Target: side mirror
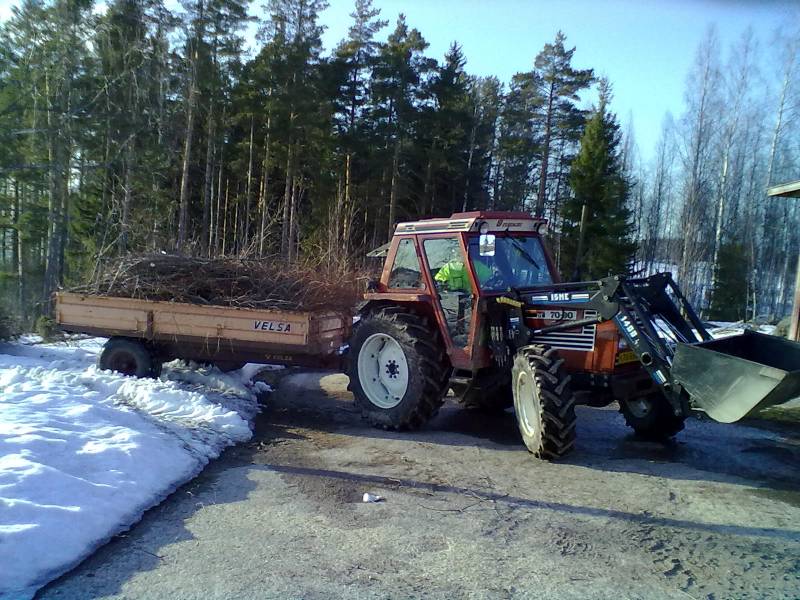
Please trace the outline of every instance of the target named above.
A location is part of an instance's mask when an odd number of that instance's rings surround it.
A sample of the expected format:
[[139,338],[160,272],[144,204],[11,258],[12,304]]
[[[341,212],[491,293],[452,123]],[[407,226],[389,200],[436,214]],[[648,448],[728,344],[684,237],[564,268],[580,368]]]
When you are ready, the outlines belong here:
[[479,238],[479,255],[493,257],[495,254],[495,235],[491,234],[481,234]]

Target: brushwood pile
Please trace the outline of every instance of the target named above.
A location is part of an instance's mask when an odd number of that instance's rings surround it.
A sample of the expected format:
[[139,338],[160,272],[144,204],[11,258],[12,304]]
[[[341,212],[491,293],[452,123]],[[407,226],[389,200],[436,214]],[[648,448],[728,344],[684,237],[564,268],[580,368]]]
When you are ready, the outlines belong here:
[[241,259],[237,258],[221,258],[209,259],[173,255],[155,254],[123,257],[101,265],[90,283],[72,288],[73,292],[133,298],[154,301],[169,301],[244,308],[309,311],[324,310],[351,311],[359,299],[364,286],[357,273],[326,270],[324,266],[307,264],[289,264],[278,258]]

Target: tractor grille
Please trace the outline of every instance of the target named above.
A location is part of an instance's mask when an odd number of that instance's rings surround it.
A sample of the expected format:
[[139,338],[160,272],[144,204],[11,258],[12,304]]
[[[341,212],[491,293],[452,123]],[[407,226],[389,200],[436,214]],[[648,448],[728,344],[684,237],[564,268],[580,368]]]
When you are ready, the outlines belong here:
[[[542,343],[556,349],[565,350],[590,351],[594,349],[596,333],[596,325],[583,326],[580,331],[563,331],[537,335],[535,338],[536,343]],[[596,311],[592,310],[585,310],[583,318],[590,318],[597,315]]]

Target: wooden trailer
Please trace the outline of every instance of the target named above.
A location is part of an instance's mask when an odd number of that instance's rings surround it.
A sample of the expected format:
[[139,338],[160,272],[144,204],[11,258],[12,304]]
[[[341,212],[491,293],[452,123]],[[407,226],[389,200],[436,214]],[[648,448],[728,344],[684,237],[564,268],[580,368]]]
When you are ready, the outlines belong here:
[[[55,312],[57,325],[64,331],[111,338],[105,349],[115,346],[127,349],[127,355],[137,348],[149,355],[154,365],[152,374],[160,370],[160,363],[178,358],[216,364],[224,369],[234,368],[248,362],[272,364],[338,367],[341,359],[340,350],[349,338],[352,321],[351,315],[334,311],[310,312],[240,308],[145,300],[60,292],[56,294]],[[123,359],[117,370],[126,371]]]

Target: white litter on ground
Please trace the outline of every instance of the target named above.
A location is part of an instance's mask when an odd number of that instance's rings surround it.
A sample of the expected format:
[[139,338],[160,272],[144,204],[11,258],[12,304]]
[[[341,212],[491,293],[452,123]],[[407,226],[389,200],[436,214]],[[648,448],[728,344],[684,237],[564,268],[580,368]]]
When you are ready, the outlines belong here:
[[57,344],[39,344],[37,338],[30,336],[15,343],[0,343],[0,598],[30,598],[43,585],[76,565],[106,541],[138,521],[145,512],[194,476],[226,447],[251,438],[251,421],[258,411],[257,394],[269,386],[251,380],[258,370],[249,364],[244,370],[225,374],[212,367],[200,367],[176,361],[165,365],[161,380],[139,379],[96,369],[94,363],[105,339],[73,339]]

